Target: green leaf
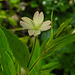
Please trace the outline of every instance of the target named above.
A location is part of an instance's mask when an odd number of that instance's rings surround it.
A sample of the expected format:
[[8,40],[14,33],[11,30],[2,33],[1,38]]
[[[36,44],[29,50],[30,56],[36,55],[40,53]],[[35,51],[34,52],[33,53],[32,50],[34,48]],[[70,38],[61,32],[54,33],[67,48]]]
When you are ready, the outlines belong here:
[[2,48],[1,52],[2,50],[1,55],[1,62],[3,69],[3,75],[16,75],[15,68],[12,60],[8,53],[4,50]]
[[46,57],[51,55],[54,51],[62,48],[69,44],[70,44],[75,41],[75,32],[74,34],[68,35],[62,36],[64,37],[60,37],[56,39],[54,39],[51,43],[50,42],[48,46],[47,53],[45,55]]
[[8,53],[9,49],[10,51],[9,46],[4,33],[0,27],[0,46],[1,60],[1,64],[3,68],[3,70],[2,75],[16,75],[15,70],[15,68],[12,60]]
[[32,61],[33,60],[34,63],[39,56],[40,54],[40,49],[39,40],[36,40],[35,48],[34,51],[32,59],[33,57]]
[[60,64],[57,62],[51,62],[53,63],[49,63],[41,67],[41,70],[46,70],[54,66]]
[[20,0],[10,0],[10,2],[15,4],[16,3],[20,2]]
[[40,53],[41,53],[45,50],[47,45],[46,45],[49,39],[48,39],[44,41],[41,46]]
[[51,35],[48,42],[47,41],[47,46],[49,43],[50,42],[53,40],[54,33],[53,28],[53,12],[52,10],[51,17]]
[[0,75],[2,75],[2,71],[1,64],[1,55],[0,57]]
[[7,17],[4,15],[0,15],[0,19],[1,18],[5,19]]
[[1,26],[0,25],[1,28],[4,32],[6,37],[9,44],[10,49],[11,49],[14,56],[18,62],[23,68],[27,70],[27,66],[30,54],[29,53],[28,49],[17,37],[5,28]]
[[[31,64],[33,64],[39,56],[40,54],[40,49],[39,40],[36,40],[35,48],[34,51],[31,63],[30,66],[33,66]],[[37,75],[38,75],[38,70],[40,66],[40,60],[31,72],[30,75],[35,75],[37,72]]]
[[68,8],[69,10],[70,5],[68,4],[63,4],[65,5],[62,5],[58,8],[62,11],[60,12],[65,12]]
[[16,26],[17,25],[17,21],[14,19],[10,17],[8,17],[8,21],[11,25]]
[[53,39],[53,12],[52,10],[51,17],[51,39]]
[[72,20],[72,18],[69,19],[60,25],[60,26],[57,30],[54,37],[57,38],[63,30],[66,26],[67,28],[67,26]]
[[30,4],[32,8],[34,8],[39,6],[36,1],[31,1],[31,3]]
[[71,68],[70,73],[71,71],[71,75],[74,75],[75,73],[75,68]]
[[51,62],[53,63],[49,63],[41,67],[40,70],[41,75],[46,75],[56,68],[60,66],[61,65],[57,62]]
[[40,38],[41,42],[42,42],[49,38],[51,35],[51,29],[48,30],[44,32],[43,31]]

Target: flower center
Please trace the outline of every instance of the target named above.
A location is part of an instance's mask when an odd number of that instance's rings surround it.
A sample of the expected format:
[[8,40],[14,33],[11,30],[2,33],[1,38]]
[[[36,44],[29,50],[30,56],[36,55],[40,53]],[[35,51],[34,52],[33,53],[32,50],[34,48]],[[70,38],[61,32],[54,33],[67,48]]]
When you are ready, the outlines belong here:
[[34,27],[34,30],[39,30],[39,27]]

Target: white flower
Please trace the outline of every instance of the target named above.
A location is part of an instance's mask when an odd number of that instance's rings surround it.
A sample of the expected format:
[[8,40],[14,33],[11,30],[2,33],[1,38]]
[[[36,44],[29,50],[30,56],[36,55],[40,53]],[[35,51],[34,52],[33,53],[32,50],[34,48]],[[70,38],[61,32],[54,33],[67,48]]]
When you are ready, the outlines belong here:
[[36,11],[33,17],[33,20],[29,19],[31,18],[26,17],[22,17],[22,20],[24,21],[20,21],[21,26],[22,26],[26,29],[28,29],[28,32],[30,36],[34,35],[35,36],[39,35],[41,32],[41,31],[45,31],[51,28],[52,27],[48,24],[51,24],[51,22],[52,21],[48,20],[44,22],[43,23],[44,17],[44,16],[43,12],[39,13],[40,12]]

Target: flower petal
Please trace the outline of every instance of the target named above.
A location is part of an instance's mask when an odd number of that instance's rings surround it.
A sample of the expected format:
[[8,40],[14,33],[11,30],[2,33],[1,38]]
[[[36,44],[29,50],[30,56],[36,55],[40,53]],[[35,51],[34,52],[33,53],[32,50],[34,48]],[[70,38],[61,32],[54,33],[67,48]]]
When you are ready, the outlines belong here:
[[39,13],[40,12],[36,11],[33,17],[33,21],[36,26],[38,23],[39,17]]
[[39,16],[38,24],[39,23],[38,25],[41,25],[42,21],[43,23],[44,17],[44,15],[42,11]]
[[51,22],[52,21],[48,20],[42,23],[44,24],[40,25],[43,26],[51,24]]
[[33,23],[31,19],[27,17],[22,17],[21,19],[25,22],[33,26]]
[[52,22],[50,20],[43,22],[43,23],[40,27],[39,29],[42,31],[45,31],[51,28],[51,26],[49,24]]
[[39,30],[28,30],[29,35],[32,36],[32,35],[36,36],[40,34],[42,32]]
[[39,30],[35,30],[34,34],[32,35],[36,36],[40,34],[42,32]]
[[42,31],[45,31],[51,28],[51,26],[49,25],[47,26],[45,26],[39,29]]
[[29,35],[32,36],[34,34],[35,30],[28,30]]
[[31,25],[25,22],[21,21],[20,22],[21,26],[22,26],[26,29],[32,29],[35,28]]

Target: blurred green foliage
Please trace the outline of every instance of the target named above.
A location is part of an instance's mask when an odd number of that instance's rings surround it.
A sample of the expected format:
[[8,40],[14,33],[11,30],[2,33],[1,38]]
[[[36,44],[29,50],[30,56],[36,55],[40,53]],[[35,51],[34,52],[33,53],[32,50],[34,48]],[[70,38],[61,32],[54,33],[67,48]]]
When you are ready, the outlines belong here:
[[[75,0],[0,0],[0,24],[7,28],[17,35],[20,39],[21,40],[31,48],[32,47],[32,43],[29,44],[29,41],[32,41],[28,35],[27,31],[23,29],[20,29],[21,27],[19,23],[20,20],[22,16],[27,16],[31,18],[32,18],[33,13],[37,10],[42,11],[44,12],[45,16],[45,20],[50,19],[52,10],[54,11],[53,21],[54,29],[54,33],[58,27],[59,27],[61,23],[65,21],[66,19],[71,18],[72,18],[72,22],[69,24],[73,25],[69,28],[72,28],[70,29],[75,28]],[[51,75],[75,75],[75,49],[74,45],[75,47],[75,42],[71,44],[61,49],[60,49],[52,54],[51,56],[46,59],[43,60],[43,63],[58,62],[62,64],[61,67],[59,67],[51,72]],[[40,44],[45,40],[50,37],[51,33],[51,30],[49,30],[45,32],[41,32],[43,33],[38,37],[40,42]]]

